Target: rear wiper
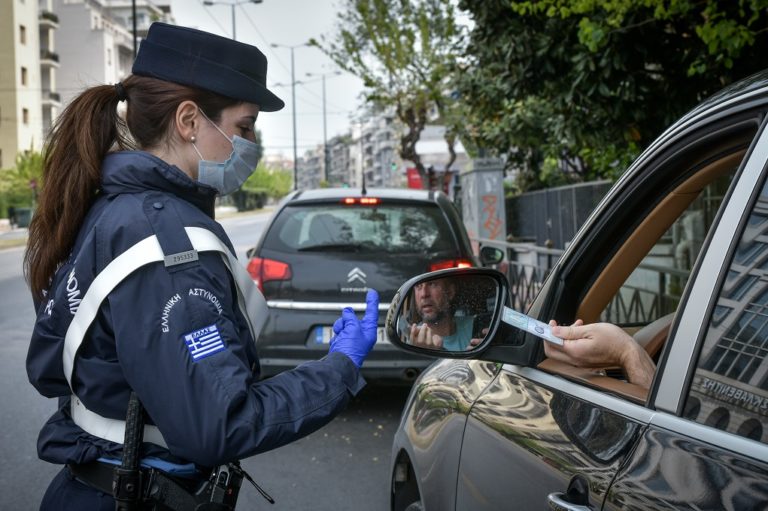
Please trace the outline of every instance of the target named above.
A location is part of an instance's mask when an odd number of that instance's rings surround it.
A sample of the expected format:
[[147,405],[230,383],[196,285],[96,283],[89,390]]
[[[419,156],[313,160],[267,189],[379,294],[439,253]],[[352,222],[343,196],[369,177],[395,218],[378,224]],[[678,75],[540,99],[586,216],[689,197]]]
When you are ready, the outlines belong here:
[[298,248],[298,252],[311,252],[334,251],[355,252],[359,252],[362,248],[361,244],[340,243],[336,243],[334,244],[325,244],[315,245],[304,247]]

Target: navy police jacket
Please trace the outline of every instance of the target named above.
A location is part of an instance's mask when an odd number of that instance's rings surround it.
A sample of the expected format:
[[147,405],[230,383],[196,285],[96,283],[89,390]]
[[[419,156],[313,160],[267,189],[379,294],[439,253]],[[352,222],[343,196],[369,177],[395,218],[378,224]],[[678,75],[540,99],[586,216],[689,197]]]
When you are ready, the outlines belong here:
[[[84,463],[105,457],[120,458],[122,445],[86,433],[70,417],[72,391],[88,409],[103,417],[124,420],[130,392],[135,390],[147,412],[147,423],[157,425],[169,449],[146,442],[143,454],[174,463],[193,463],[207,468],[275,448],[304,436],[330,421],[364,385],[356,366],[343,354],[333,353],[318,361],[310,362],[268,380],[258,381],[258,358],[250,330],[238,306],[236,286],[219,253],[201,252],[198,260],[166,267],[162,262],[147,264],[120,282],[103,301],[75,357],[71,390],[64,375],[62,360],[63,338],[91,282],[112,260],[144,238],[155,234],[165,254],[176,254],[191,249],[184,227],[200,227],[212,231],[235,253],[221,226],[212,219],[215,191],[148,153],[137,151],[111,153],[103,164],[101,192],[84,221],[68,261],[57,271],[43,301],[36,305],[37,317],[27,357],[27,370],[30,381],[43,396],[59,398],[59,409],[42,428],[37,445],[40,458],[55,463]],[[204,352],[196,351],[186,340],[213,330],[216,341]]]

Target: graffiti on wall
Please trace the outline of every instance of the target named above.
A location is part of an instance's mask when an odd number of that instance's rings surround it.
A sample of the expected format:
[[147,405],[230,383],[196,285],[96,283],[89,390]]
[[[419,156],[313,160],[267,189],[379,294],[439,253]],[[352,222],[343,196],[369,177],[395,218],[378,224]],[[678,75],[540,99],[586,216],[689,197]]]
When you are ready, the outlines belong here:
[[502,231],[503,223],[500,218],[499,211],[499,196],[495,195],[484,195],[482,198],[482,217],[481,219],[484,232],[483,231],[484,236],[490,239],[503,239],[503,235]]

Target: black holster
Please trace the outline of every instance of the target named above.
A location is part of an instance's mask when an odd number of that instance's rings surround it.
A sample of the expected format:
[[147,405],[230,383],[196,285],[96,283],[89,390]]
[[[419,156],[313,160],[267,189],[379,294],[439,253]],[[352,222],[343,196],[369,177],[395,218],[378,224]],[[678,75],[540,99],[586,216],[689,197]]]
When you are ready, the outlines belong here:
[[161,471],[154,469],[141,469],[140,464],[140,450],[143,439],[144,427],[144,409],[135,393],[131,392],[127,410],[125,434],[121,465],[113,469],[112,484],[112,491],[116,504],[115,511],[138,511],[142,509],[152,508],[175,511],[234,511],[244,473],[237,463],[223,465],[214,469],[208,481],[201,485],[196,492],[192,492]]

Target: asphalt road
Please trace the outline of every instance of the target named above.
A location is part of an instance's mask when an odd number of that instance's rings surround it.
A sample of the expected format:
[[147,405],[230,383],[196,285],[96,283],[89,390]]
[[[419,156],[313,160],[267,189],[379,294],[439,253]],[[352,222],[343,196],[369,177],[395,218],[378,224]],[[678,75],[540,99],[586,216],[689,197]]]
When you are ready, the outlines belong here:
[[[324,428],[305,438],[287,446],[244,460],[243,467],[277,502],[271,506],[246,481],[241,492],[238,510],[361,510],[388,510],[390,446],[408,390],[402,387],[368,387],[352,402],[345,412]],[[34,312],[28,290],[22,276],[23,247],[0,250],[0,376],[0,461],[0,510],[37,510],[42,495],[50,480],[60,468],[39,460],[36,451],[36,440],[39,429],[55,408],[54,402],[39,395],[28,382],[25,369],[25,360],[28,342],[34,321]],[[254,215],[236,216],[222,220],[241,260],[245,260],[245,251],[255,243],[269,216],[268,212]]]

